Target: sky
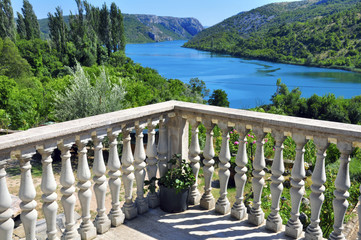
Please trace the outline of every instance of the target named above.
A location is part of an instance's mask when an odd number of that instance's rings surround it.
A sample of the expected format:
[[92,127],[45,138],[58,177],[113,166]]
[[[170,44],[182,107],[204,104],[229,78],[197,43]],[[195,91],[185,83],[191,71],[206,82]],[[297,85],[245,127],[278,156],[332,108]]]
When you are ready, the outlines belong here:
[[[105,3],[109,6],[114,1],[123,13],[138,14],[151,14],[161,16],[186,17],[194,17],[198,19],[203,26],[211,26],[220,22],[227,18],[237,14],[238,12],[246,11],[274,2],[282,2],[297,1],[295,0],[220,0],[159,0],[88,0],[88,2],[95,6],[101,7]],[[39,19],[47,18],[48,12],[54,13],[57,6],[60,6],[63,10],[64,15],[69,15],[71,10],[75,14],[77,9],[75,0],[29,0],[33,7],[35,13]],[[12,0],[12,4],[16,18],[16,12],[20,12],[23,4],[23,0]]]

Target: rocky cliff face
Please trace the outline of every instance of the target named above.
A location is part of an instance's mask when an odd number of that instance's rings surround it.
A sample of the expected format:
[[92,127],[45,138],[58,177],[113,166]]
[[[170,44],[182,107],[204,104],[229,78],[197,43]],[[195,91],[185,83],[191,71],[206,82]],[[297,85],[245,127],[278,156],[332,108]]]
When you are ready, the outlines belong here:
[[150,41],[164,41],[185,39],[189,39],[204,29],[200,22],[194,18],[187,18],[165,17],[157,16],[153,15],[131,14],[124,14],[126,35],[128,42],[146,42],[148,37]]

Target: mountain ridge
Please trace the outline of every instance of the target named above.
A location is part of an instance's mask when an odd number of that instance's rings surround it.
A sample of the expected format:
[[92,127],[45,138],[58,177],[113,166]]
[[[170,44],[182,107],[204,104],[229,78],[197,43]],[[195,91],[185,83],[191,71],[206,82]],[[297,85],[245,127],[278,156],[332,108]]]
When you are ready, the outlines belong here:
[[[155,42],[177,40],[188,40],[204,29],[201,23],[195,18],[190,17],[186,18],[182,18],[166,16],[160,16],[145,14],[123,14],[125,34],[127,43],[138,43]],[[39,19],[40,30],[42,34],[42,39],[47,39],[49,35],[48,18]],[[64,16],[64,19],[67,24],[69,23],[69,16]]]

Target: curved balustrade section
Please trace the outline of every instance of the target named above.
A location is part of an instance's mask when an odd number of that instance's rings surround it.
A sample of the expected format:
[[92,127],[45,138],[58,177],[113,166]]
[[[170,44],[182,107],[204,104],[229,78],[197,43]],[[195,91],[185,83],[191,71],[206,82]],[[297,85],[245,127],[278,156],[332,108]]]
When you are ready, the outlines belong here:
[[[21,218],[27,239],[36,239],[36,222],[38,218],[38,211],[42,211],[46,222],[47,239],[93,239],[109,230],[110,226],[116,227],[122,224],[125,218],[128,221],[159,205],[158,192],[144,194],[144,180],[164,175],[168,168],[168,161],[172,153],[181,153],[190,162],[197,181],[192,187],[188,199],[189,203],[224,214],[229,214],[238,220],[247,221],[257,226],[265,224],[267,230],[278,232],[284,229],[286,235],[296,239],[303,235],[308,239],[322,239],[321,221],[320,216],[324,197],[326,179],[325,168],[325,154],[330,142],[336,143],[340,153],[340,166],[335,183],[333,206],[335,219],[330,239],[346,239],[343,230],[344,219],[347,212],[350,183],[349,166],[350,158],[353,148],[361,146],[361,126],[284,116],[174,101],[162,103],[95,116],[37,128],[0,137],[0,240],[9,240],[13,238],[14,223],[12,216],[10,192],[17,195],[7,184],[7,161],[18,161],[21,174],[18,192],[21,203]],[[296,142],[295,159],[291,175],[291,217],[283,227],[279,211],[283,192],[284,176],[283,145],[287,135]],[[300,221],[300,207],[305,191],[305,145],[309,139],[313,139],[317,152],[316,162],[313,170],[310,200],[311,208],[311,223],[305,229]],[[230,132],[234,128],[239,135],[237,156],[233,156],[235,160],[235,177],[236,195],[233,200],[227,192],[232,156],[230,152]],[[267,133],[271,133],[274,139],[274,157],[270,173],[266,167],[264,152],[265,137]],[[256,150],[251,172],[247,165],[251,156],[247,156],[247,135],[251,129],[256,138]],[[35,181],[31,171],[36,151],[40,154],[42,170],[41,182]],[[61,151],[61,173],[53,167],[52,153],[57,148]],[[245,202],[245,184],[251,182],[253,194],[253,201],[247,208]],[[61,233],[57,231],[56,216],[62,213],[65,217],[65,230]],[[262,204],[269,197],[271,198],[270,213],[265,220]],[[213,180],[219,180],[219,197],[216,201],[212,193]],[[221,148],[215,151],[214,131],[220,134]],[[266,180],[270,182],[271,196],[262,197]],[[92,189],[94,189],[97,209],[91,209]],[[199,189],[200,179],[204,178],[204,189]],[[75,211],[81,212],[81,219],[75,219]],[[200,128],[205,134],[205,140],[200,137]],[[112,209],[105,209],[107,200]],[[122,204],[119,198],[123,191],[124,195]],[[35,200],[37,195],[41,196],[42,201]],[[96,217],[92,217],[91,212],[96,212]],[[90,157],[94,149],[94,159]],[[60,198],[61,208],[57,205]],[[361,206],[358,211],[361,218]],[[78,159],[76,166],[74,158]],[[103,151],[110,153],[103,155]]]

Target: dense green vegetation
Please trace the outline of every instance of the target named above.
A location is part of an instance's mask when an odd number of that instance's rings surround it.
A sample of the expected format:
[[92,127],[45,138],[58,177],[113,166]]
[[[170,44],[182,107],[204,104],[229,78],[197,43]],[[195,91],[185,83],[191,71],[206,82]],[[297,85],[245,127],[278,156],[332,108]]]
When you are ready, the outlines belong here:
[[[14,21],[10,21],[13,17],[10,1],[0,1],[0,27],[6,26],[7,32],[0,31],[1,36],[0,41],[0,128],[17,129],[26,129],[37,126],[49,121],[63,121],[121,109],[127,107],[134,107],[174,99],[178,100],[203,102],[202,96],[206,90],[204,82],[194,79],[190,85],[176,79],[166,79],[160,76],[155,70],[143,67],[135,63],[124,54],[125,42],[124,38],[123,17],[118,7],[113,3],[109,8],[104,4],[102,8],[98,8],[80,0],[76,0],[78,7],[78,13],[69,17],[69,26],[65,21],[61,8],[57,8],[54,14],[49,13],[48,22],[49,26],[50,42],[40,39],[39,28],[35,14],[30,3],[24,0],[23,14],[18,13],[17,32]],[[6,18],[2,16],[12,15]]]
[[[360,1],[338,1],[304,1],[286,4],[271,4],[265,6],[226,20],[201,34],[184,45],[188,47],[229,54],[237,56],[264,60],[306,65],[331,67],[355,70],[361,70],[361,44],[360,40],[361,6]],[[246,18],[253,23],[247,25]],[[238,25],[234,23],[238,19]],[[293,4],[297,7],[292,8]]]

